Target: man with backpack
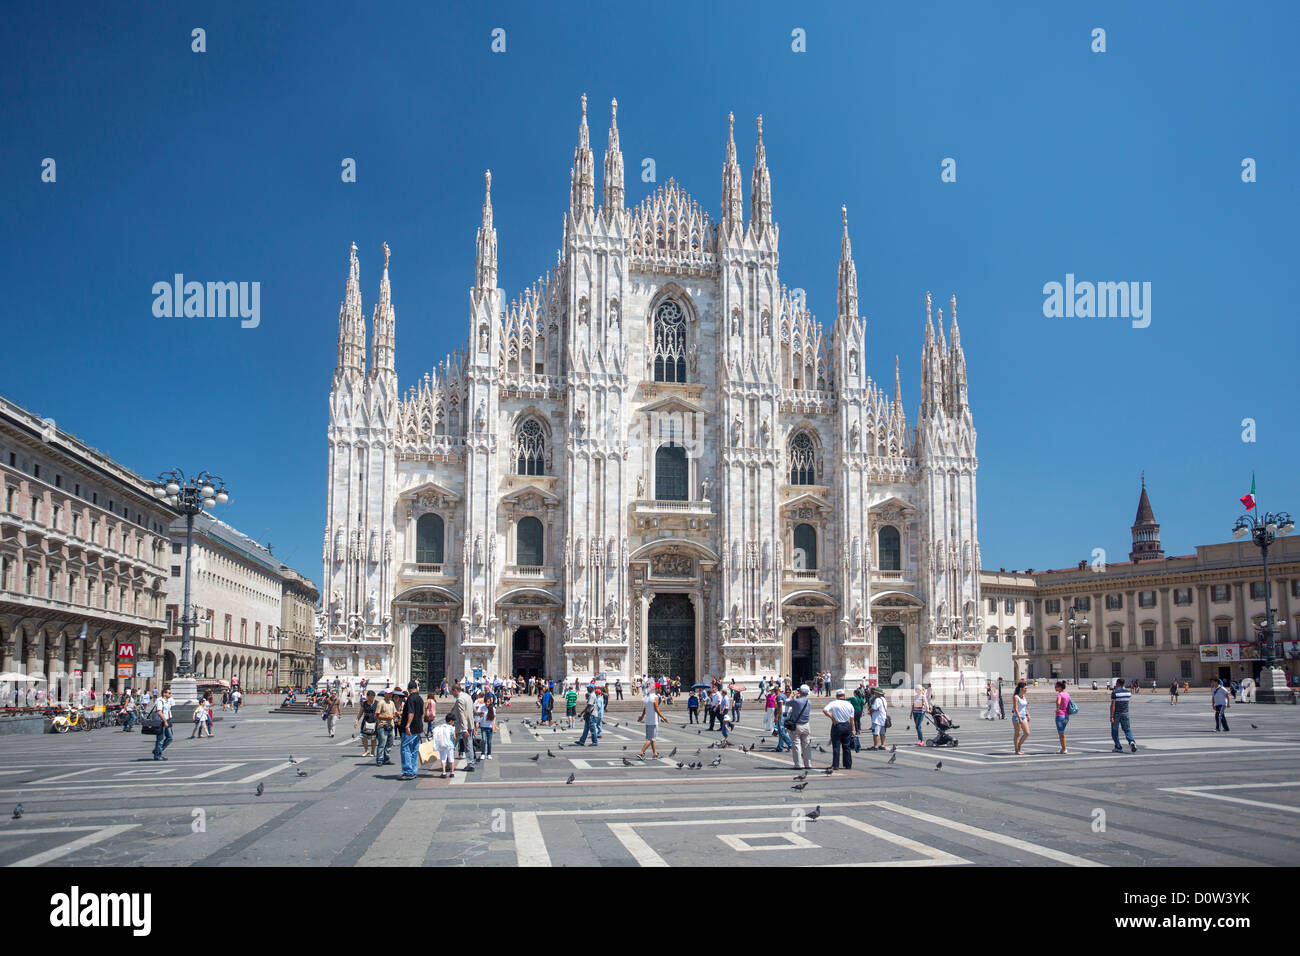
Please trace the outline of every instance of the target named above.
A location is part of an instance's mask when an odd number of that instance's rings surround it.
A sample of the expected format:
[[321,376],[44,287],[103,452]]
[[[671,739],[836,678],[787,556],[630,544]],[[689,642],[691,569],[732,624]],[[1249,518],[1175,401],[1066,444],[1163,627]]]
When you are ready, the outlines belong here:
[[789,708],[784,720],[784,726],[792,740],[791,747],[795,769],[811,769],[810,714],[811,708],[809,699],[810,689],[806,683],[798,688],[797,695],[789,702]]

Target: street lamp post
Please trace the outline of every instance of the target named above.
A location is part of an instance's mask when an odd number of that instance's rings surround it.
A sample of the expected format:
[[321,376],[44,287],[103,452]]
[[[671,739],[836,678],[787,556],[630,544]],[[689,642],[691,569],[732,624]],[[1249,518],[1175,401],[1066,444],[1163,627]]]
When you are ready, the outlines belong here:
[[1268,550],[1277,538],[1294,530],[1294,524],[1288,512],[1248,514],[1238,518],[1233,530],[1234,537],[1243,538],[1249,534],[1262,553],[1264,580],[1265,620],[1260,628],[1262,668],[1260,686],[1255,699],[1262,703],[1277,703],[1290,702],[1291,694],[1280,662],[1285,656],[1284,649],[1280,654],[1276,637],[1278,625],[1275,621],[1275,610],[1272,606],[1268,567]]
[[[1088,627],[1088,621],[1086,615],[1082,615],[1082,610],[1073,603],[1068,609],[1068,622],[1070,629],[1070,635],[1072,654],[1073,679],[1075,686],[1079,686],[1078,657],[1078,633],[1077,626]],[[1058,624],[1064,626],[1066,622],[1064,619],[1058,619]],[[1077,621],[1076,616],[1081,616]]]
[[[225,504],[229,499],[229,494],[221,479],[206,472],[188,478],[178,469],[160,475],[151,488],[152,494],[186,516],[186,543],[184,601],[181,621],[182,631],[181,653],[175,677],[188,686],[193,685],[192,644],[192,631],[196,623],[191,601],[191,569],[193,524],[195,516],[217,504]],[[180,704],[187,701],[174,691],[173,696]],[[194,693],[194,689],[188,689],[186,693]]]

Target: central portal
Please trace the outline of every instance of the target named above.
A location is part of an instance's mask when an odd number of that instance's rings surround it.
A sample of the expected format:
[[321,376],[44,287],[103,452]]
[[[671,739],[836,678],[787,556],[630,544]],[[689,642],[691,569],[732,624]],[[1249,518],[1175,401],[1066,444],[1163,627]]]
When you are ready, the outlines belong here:
[[539,627],[519,627],[514,633],[512,640],[512,660],[514,675],[526,677],[544,677],[545,637],[544,633]]
[[410,658],[410,677],[419,681],[420,690],[432,691],[447,676],[445,664],[445,632],[437,625],[425,624],[418,627],[412,632]]
[[803,684],[812,684],[816,676],[821,670],[821,658],[820,635],[816,628],[804,627],[794,631],[791,642],[791,674],[792,684],[796,688]]
[[658,594],[652,601],[649,608],[647,668],[650,675],[681,679],[685,688],[697,678],[695,666],[695,615],[693,603],[686,594]]

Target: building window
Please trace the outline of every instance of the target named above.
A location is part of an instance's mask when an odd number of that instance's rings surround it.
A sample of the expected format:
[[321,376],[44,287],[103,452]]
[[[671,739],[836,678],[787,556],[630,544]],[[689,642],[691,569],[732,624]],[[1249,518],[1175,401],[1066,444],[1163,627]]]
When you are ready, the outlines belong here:
[[818,568],[817,557],[817,537],[816,530],[810,525],[804,523],[796,526],[793,535],[793,565],[796,570],[814,570]]
[[990,614],[996,613],[997,609],[997,599],[990,597],[988,600],[988,610]]
[[666,444],[659,447],[655,455],[655,498],[659,500],[688,501],[688,483],[689,465],[685,448],[676,444]]
[[1024,636],[1025,648],[1026,653],[1035,651],[1035,640],[1034,635],[1030,632],[1026,632]]
[[1122,676],[1122,662],[1116,661],[1111,661],[1111,678],[1118,678]]
[[1051,633],[1049,636],[1049,650],[1059,650],[1059,635],[1055,633]]
[[1085,662],[1080,662],[1079,667],[1079,677],[1083,679],[1089,679],[1089,665]]
[[55,476],[55,488],[62,488],[62,482],[61,475],[57,474]]
[[34,522],[38,520],[40,499],[36,497],[31,497],[30,502],[30,520]]
[[1174,604],[1181,606],[1186,606],[1192,603],[1192,588],[1176,588],[1174,591]]
[[790,481],[792,485],[812,485],[816,483],[815,462],[815,447],[810,435],[805,431],[799,431],[791,439],[789,449]]
[[47,598],[52,600],[57,598],[57,594],[56,586],[57,574],[56,569],[50,568],[47,574]]
[[1089,635],[1086,633],[1079,633],[1077,636],[1077,644],[1080,649],[1087,649],[1089,646]]
[[686,381],[686,326],[685,315],[680,305],[670,300],[663,303],[656,310],[654,324],[654,380],[660,382],[678,383]]
[[516,563],[520,566],[540,566],[544,564],[543,525],[537,517],[528,516],[520,520],[517,526],[516,539]]
[[11,577],[12,561],[8,556],[0,558],[0,590],[10,590],[10,581]]
[[182,550],[181,544],[177,543],[172,543],[171,548],[171,553],[177,555],[181,554]]
[[1156,677],[1156,662],[1152,660],[1148,660],[1144,662],[1144,675],[1146,679],[1154,680]]
[[1106,606],[1106,610],[1117,610],[1122,609],[1122,595],[1117,593],[1112,594],[1107,594],[1105,598]]
[[1120,631],[1112,631],[1110,634],[1110,648],[1120,648],[1122,639]]
[[1015,599],[1011,598],[1006,598],[1004,604],[1006,615],[1014,615],[1015,611]]
[[1252,581],[1249,586],[1250,588],[1250,598],[1254,600],[1264,600],[1265,594],[1264,582],[1260,581]]
[[1078,611],[1085,612],[1091,611],[1091,601],[1089,596],[1080,596],[1075,598],[1074,599],[1073,604]]
[[879,565],[880,571],[901,571],[901,538],[898,529],[891,525],[885,525],[878,531],[878,545]]
[[1024,613],[1027,615],[1033,615],[1033,603],[1032,599],[1024,601]]
[[1139,607],[1144,608],[1152,608],[1156,606],[1156,598],[1157,596],[1155,591],[1140,591],[1138,596],[1139,598]]
[[545,434],[540,422],[534,418],[529,418],[521,422],[515,432],[513,457],[516,461],[517,475],[546,475],[545,454]]
[[441,564],[444,559],[444,522],[440,515],[427,513],[418,518],[416,536],[416,563],[421,564]]
[[1153,647],[1155,644],[1155,634],[1154,629],[1148,629],[1150,628],[1142,630],[1143,638],[1143,647]]
[[1178,641],[1180,645],[1191,645],[1191,628],[1187,626],[1180,626],[1178,629]]
[[1213,585],[1211,588],[1211,600],[1216,603],[1222,603],[1230,600],[1230,585]]
[[1192,676],[1192,661],[1188,659],[1180,660],[1180,677],[1185,680],[1190,680]]
[[1047,599],[1045,602],[1045,613],[1049,615],[1055,615],[1060,613],[1061,607],[1061,603],[1060,599]]
[[1291,581],[1291,595],[1294,597],[1300,598],[1300,578],[1296,578]]
[[1219,643],[1225,643],[1230,642],[1230,625],[1220,624],[1215,626],[1216,641]]

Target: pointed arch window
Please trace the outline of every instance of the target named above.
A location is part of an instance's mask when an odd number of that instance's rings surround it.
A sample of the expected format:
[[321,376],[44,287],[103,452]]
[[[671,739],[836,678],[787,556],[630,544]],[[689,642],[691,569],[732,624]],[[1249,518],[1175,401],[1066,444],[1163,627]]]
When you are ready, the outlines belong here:
[[534,418],[527,418],[516,428],[513,457],[516,461],[518,475],[545,475],[545,434],[539,421]]
[[799,431],[792,437],[789,447],[790,481],[792,485],[812,485],[816,483],[816,459],[815,446],[809,434],[805,431]]
[[544,562],[544,530],[541,521],[535,517],[529,516],[521,519],[517,526],[516,549],[516,563],[520,566],[542,566]]
[[794,568],[798,570],[816,570],[818,566],[817,559],[817,532],[811,525],[804,523],[796,526],[793,535],[793,548],[792,557]]
[[899,531],[891,525],[885,525],[878,531],[878,545],[879,567],[880,571],[901,571],[901,541]]
[[671,300],[663,303],[656,309],[654,321],[654,381],[678,383],[686,381],[686,326],[685,313],[679,304]]
[[440,515],[428,513],[421,516],[417,521],[416,542],[416,563],[421,564],[442,564],[444,559],[444,522]]
[[688,501],[688,473],[689,467],[685,447],[675,444],[666,444],[659,447],[655,455],[655,499],[660,500]]

